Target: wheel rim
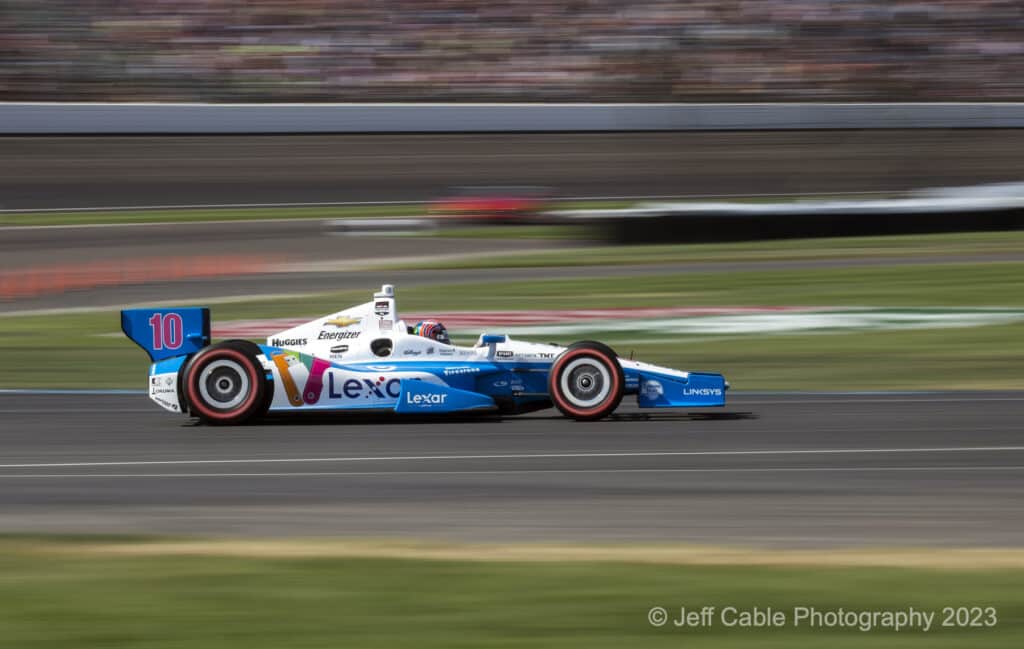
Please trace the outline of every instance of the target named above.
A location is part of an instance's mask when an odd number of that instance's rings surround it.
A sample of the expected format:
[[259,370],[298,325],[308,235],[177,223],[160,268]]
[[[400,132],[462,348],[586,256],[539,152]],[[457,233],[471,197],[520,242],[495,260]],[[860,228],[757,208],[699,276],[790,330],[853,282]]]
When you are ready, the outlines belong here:
[[608,398],[612,390],[613,379],[609,370],[604,364],[594,358],[579,358],[568,363],[562,371],[560,377],[560,386],[562,395],[573,406],[577,408],[589,408],[599,405]]
[[204,367],[198,379],[198,387],[203,400],[211,407],[221,410],[229,410],[238,406],[245,401],[252,389],[247,370],[236,361],[224,359],[215,360]]

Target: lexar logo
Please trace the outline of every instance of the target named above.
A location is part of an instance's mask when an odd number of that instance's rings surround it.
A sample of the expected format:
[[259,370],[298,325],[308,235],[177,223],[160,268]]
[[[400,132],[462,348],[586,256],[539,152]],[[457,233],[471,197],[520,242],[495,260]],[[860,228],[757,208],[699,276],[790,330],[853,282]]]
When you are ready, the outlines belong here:
[[407,403],[415,405],[438,405],[445,404],[448,396],[447,394],[415,394],[407,393]]
[[330,398],[335,399],[345,398],[350,399],[385,399],[389,398],[394,399],[400,395],[400,388],[401,380],[397,378],[388,379],[382,375],[376,379],[361,379],[349,378],[336,385],[334,373],[328,373],[328,394]]

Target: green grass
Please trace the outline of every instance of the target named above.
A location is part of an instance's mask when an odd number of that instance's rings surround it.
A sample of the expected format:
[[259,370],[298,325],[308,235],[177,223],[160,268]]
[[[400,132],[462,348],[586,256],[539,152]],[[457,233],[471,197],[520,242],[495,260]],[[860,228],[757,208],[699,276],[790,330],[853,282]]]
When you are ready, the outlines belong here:
[[435,269],[462,269],[622,265],[688,263],[777,261],[945,256],[1024,255],[1024,232],[1017,231],[872,237],[857,237],[709,244],[678,244],[635,246],[591,246],[553,251],[549,250],[503,254],[490,253],[478,257],[438,261],[417,267]]
[[413,216],[423,215],[425,208],[420,204],[403,205],[378,205],[257,208],[234,208],[127,210],[69,212],[33,212],[0,214],[0,226],[74,225],[228,221],[291,219],[317,219],[363,217]]
[[[404,312],[646,306],[759,305],[942,307],[1024,306],[1024,263],[915,265],[730,273],[706,273],[473,284],[400,288],[399,305]],[[967,328],[760,336],[673,336],[654,342],[642,336],[594,332],[624,354],[634,349],[639,359],[675,367],[724,371],[737,389],[819,389],[1024,388],[1024,325],[1012,324]],[[0,317],[0,387],[143,387],[147,361],[144,353],[120,335],[117,312]],[[313,317],[366,301],[369,292],[351,291],[340,293],[212,305],[213,322],[250,318]]]
[[[1024,573],[1017,571],[942,571],[919,569],[654,565],[610,562],[509,562],[331,558],[286,559],[263,557],[191,556],[125,557],[75,553],[75,542],[66,542],[62,552],[27,552],[22,541],[0,553],[0,642],[6,647],[24,649],[128,647],[132,648],[253,649],[363,647],[399,648],[566,647],[813,647],[856,648],[878,646],[933,649],[947,647],[1018,647],[1024,645]],[[871,631],[794,628],[791,622],[776,629],[727,629],[719,622],[707,629],[654,628],[647,621],[647,610],[656,605],[677,613],[679,606],[784,610],[791,621],[793,606],[855,610],[929,610],[961,605],[995,606],[999,620],[995,628]]]

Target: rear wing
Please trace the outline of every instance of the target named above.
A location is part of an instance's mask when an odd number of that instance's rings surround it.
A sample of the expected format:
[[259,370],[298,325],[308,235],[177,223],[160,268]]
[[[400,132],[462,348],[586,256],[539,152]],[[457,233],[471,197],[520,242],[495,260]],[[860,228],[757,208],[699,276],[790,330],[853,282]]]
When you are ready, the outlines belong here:
[[153,362],[177,356],[191,354],[210,344],[210,310],[205,307],[172,307],[164,309],[130,309],[121,311],[121,327],[126,336],[147,352]]

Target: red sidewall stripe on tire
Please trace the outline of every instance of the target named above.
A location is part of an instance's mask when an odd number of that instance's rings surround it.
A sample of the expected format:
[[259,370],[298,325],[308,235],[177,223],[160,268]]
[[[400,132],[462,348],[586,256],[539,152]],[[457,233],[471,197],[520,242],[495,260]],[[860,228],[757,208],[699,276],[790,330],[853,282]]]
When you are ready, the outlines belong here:
[[[257,381],[259,377],[252,360],[241,352],[231,349],[219,349],[203,357],[190,370],[190,375],[186,378],[188,399],[191,407],[204,417],[216,420],[226,420],[237,416],[253,405],[259,391]],[[229,411],[220,411],[209,408],[202,400],[196,389],[196,382],[192,377],[209,363],[224,357],[233,359],[246,369],[250,379],[250,392],[247,398],[235,408]]]
[[569,351],[560,358],[552,368],[550,375],[551,387],[551,395],[553,399],[561,408],[570,412],[575,416],[587,416],[597,413],[607,406],[607,399],[596,406],[586,409],[581,409],[570,404],[560,395],[560,378],[559,373],[568,361],[579,356],[590,356],[599,358],[608,364],[613,381],[608,397],[613,400],[620,389],[620,378],[619,373],[616,369],[617,361],[610,358],[602,352],[589,348]]

